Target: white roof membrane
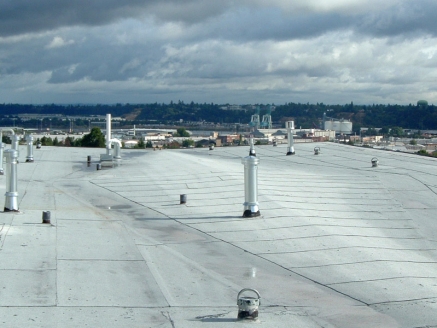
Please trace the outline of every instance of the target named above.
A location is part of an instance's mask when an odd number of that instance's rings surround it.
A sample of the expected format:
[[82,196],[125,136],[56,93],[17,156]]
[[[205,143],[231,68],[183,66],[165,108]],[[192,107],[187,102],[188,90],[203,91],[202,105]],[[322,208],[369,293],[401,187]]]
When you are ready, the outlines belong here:
[[[18,169],[19,213],[0,213],[0,321],[4,327],[76,327],[80,325],[115,327],[227,327],[238,324],[236,298],[242,288],[255,288],[261,293],[259,324],[269,327],[437,327],[437,265],[435,217],[437,184],[436,159],[409,154],[354,147],[331,143],[307,144],[295,144],[296,155],[286,156],[286,145],[255,147],[260,162],[258,169],[258,198],[261,217],[243,218],[244,178],[241,158],[248,155],[248,147],[224,147],[153,151],[147,150],[122,150],[122,163],[111,168],[96,170],[99,156],[105,149],[45,147],[34,151],[35,163],[25,163],[26,148],[21,145]],[[41,224],[42,211],[51,211],[51,224]],[[5,190],[5,176],[1,176],[0,192]],[[180,204],[180,194],[187,195],[187,204]],[[378,167],[372,167],[371,158],[379,159]],[[91,166],[86,165],[87,155],[93,156]],[[320,155],[314,155],[314,146],[321,147]]]

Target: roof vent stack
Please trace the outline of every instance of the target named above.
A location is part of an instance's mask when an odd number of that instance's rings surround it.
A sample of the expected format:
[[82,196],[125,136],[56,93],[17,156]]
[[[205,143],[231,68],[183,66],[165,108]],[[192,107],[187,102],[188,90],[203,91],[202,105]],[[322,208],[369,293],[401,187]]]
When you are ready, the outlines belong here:
[[253,135],[250,135],[249,144],[250,142],[250,147],[249,156],[256,156],[255,148],[254,146]]
[[4,175],[3,163],[4,151],[4,147],[5,149],[4,143],[0,141],[0,175]]
[[26,162],[34,162],[33,151],[33,139],[34,139],[32,135],[27,135],[26,137],[27,147],[27,151]]
[[5,201],[4,212],[18,212],[18,204],[17,197],[18,199],[17,184],[17,174],[18,154],[18,150],[12,149],[8,149],[4,152],[6,159],[6,186]]
[[[20,139],[18,135],[14,134],[11,139],[12,139],[12,142],[11,149],[17,150],[15,151],[19,152],[19,139]],[[17,156],[18,158],[18,155]]]
[[111,144],[110,139],[111,141],[111,114],[106,114],[106,154],[108,155],[112,155]]
[[117,160],[121,160],[121,147],[122,145],[120,140],[116,139],[112,139],[108,141],[111,149],[113,143],[114,145],[114,154],[113,159]]
[[295,154],[294,145],[293,133],[294,127],[294,121],[288,121],[287,120],[286,125],[288,136],[288,141],[287,154],[285,155],[293,155]]
[[258,174],[258,167],[259,159],[254,155],[252,156],[248,156],[242,159],[242,164],[244,164],[244,183],[245,195],[244,210],[243,217],[253,217],[260,216],[259,205],[257,197],[258,183],[257,178]]
[[1,129],[0,132],[0,142],[2,142],[3,136],[3,131],[9,131],[12,135],[11,142],[12,140],[11,148],[16,150],[17,152],[18,150],[18,142],[20,139],[19,137],[15,135],[15,131],[13,129],[9,129],[8,128],[4,129]]

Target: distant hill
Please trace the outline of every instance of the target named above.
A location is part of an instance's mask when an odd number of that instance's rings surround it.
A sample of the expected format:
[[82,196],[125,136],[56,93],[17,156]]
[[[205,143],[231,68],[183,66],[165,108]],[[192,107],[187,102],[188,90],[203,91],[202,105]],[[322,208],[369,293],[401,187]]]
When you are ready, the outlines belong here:
[[[58,105],[54,104],[40,105],[6,104],[0,104],[0,115],[3,119],[2,126],[7,125],[10,116],[15,116],[19,114],[31,114],[52,115],[56,114],[81,116],[102,115],[110,113],[114,116],[120,116],[133,123],[145,121],[152,121],[169,122],[182,120],[187,121],[203,121],[221,123],[236,123],[247,124],[256,110],[254,105],[242,105],[240,110],[227,110],[228,104],[222,105],[212,104],[185,103],[181,101],[177,103],[161,104],[157,103],[145,104],[119,104],[109,105],[97,104],[93,105],[87,104]],[[354,123],[354,131],[359,131],[360,127],[399,127],[415,129],[437,129],[437,107],[423,102],[418,105],[386,105],[382,104],[372,105],[356,105],[352,103],[343,105],[309,104],[293,103],[292,102],[282,105],[272,105],[273,109],[271,113],[273,122],[281,125],[286,120],[294,119],[296,127],[311,128],[319,125],[325,111],[329,117],[340,119],[347,119]],[[258,105],[261,117],[268,112],[268,106]],[[35,125],[31,120],[28,124]]]

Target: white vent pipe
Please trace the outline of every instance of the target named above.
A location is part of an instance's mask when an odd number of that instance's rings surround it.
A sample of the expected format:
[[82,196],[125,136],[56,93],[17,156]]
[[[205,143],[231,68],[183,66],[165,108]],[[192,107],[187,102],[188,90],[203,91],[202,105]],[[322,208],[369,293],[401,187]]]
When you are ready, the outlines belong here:
[[253,136],[251,135],[249,140],[250,146],[249,156],[256,156],[255,148],[254,145]]
[[249,156],[242,159],[242,164],[244,164],[244,183],[245,195],[244,210],[243,217],[254,217],[260,215],[258,199],[257,198],[258,183],[257,179],[258,173],[258,167],[259,159],[254,156]]
[[293,133],[294,127],[294,121],[288,121],[287,120],[286,125],[288,136],[288,141],[287,154],[285,155],[293,155],[295,154],[294,145]]
[[106,153],[107,155],[111,155],[111,141],[110,143],[111,137],[111,114],[106,114]]
[[115,152],[114,159],[121,159],[121,152],[120,150],[122,146],[121,141],[117,139],[110,139],[109,142],[109,147],[111,148],[113,143],[115,144],[114,146]]
[[0,175],[4,175],[3,163],[4,151],[4,147],[5,149],[4,143],[0,141]]
[[6,186],[5,201],[4,212],[8,212],[13,211],[18,212],[18,206],[17,177],[18,152],[18,151],[14,149],[8,149],[5,151],[6,163]]
[[28,135],[26,136],[27,146],[27,151],[26,162],[34,162],[33,151],[33,139],[34,139],[32,135]]
[[3,128],[0,130],[1,134],[2,137],[3,131],[7,131],[11,132],[12,135],[15,135],[15,131],[13,129],[9,128]]
[[[0,129],[0,175],[2,175],[4,174],[3,163],[3,157],[5,145],[4,144],[2,141],[3,133],[3,129]],[[14,133],[13,129],[12,132],[13,133]]]
[[0,142],[2,142],[3,132],[4,131],[9,131],[13,137],[11,139],[11,143],[12,141],[11,147],[12,149],[16,149],[18,152],[18,146],[19,138],[17,135],[15,138],[15,131],[13,129],[9,128],[3,128],[5,129],[0,129]]
[[20,138],[19,136],[14,134],[13,136],[12,134],[12,140],[11,149],[17,150],[18,153],[19,151],[19,142]]

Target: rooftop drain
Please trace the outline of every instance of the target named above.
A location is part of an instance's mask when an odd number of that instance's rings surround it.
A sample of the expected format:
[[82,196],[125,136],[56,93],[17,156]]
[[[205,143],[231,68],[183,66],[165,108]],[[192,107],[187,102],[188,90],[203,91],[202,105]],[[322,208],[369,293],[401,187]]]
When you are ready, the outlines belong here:
[[371,164],[372,162],[372,167],[377,167],[379,162],[377,158],[375,156],[373,159],[372,157]]
[[285,155],[293,155],[295,154],[294,145],[293,133],[294,127],[294,121],[288,121],[287,120],[286,125],[288,136],[288,141],[287,154]]
[[18,154],[18,150],[12,149],[8,149],[4,152],[6,159],[6,186],[5,201],[4,212],[19,212],[17,199],[18,198],[17,185],[17,174]]
[[[260,302],[260,295],[258,291],[254,289],[246,288],[241,290],[238,294],[237,298],[238,312],[238,320],[257,320],[258,318]],[[241,295],[246,292],[251,292],[256,294],[256,297],[244,296]]]
[[27,147],[27,151],[26,162],[34,162],[33,151],[33,136],[29,135],[26,136]]
[[315,147],[314,150],[314,154],[316,155],[320,154],[321,150],[320,151],[320,147]]

